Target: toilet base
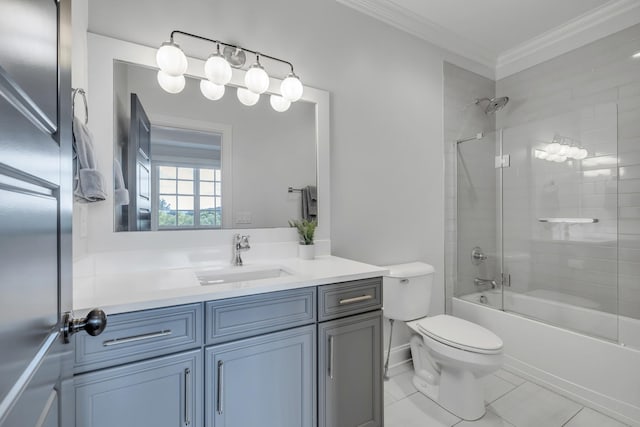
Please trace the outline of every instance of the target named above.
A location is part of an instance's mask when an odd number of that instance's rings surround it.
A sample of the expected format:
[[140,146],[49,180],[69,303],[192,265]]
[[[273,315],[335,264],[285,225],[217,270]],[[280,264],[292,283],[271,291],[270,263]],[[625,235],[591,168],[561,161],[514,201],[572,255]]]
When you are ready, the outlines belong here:
[[[435,385],[431,384],[417,374],[413,376],[412,381],[417,390],[451,413],[466,421],[474,421],[483,417],[486,412],[486,408],[484,404],[484,394],[482,389],[478,390],[479,384],[477,379],[468,380],[464,378],[452,378],[450,373],[443,372],[443,376],[439,385]],[[455,377],[459,375],[453,375]]]
[[486,412],[484,401],[484,391],[477,375],[478,374],[482,377],[499,367],[499,363],[491,370],[484,370],[475,374],[471,371],[467,365],[444,360],[436,361],[432,358],[422,336],[418,335],[413,335],[410,341],[411,349],[415,372],[412,381],[417,390],[456,416],[468,421],[473,421],[483,417]]

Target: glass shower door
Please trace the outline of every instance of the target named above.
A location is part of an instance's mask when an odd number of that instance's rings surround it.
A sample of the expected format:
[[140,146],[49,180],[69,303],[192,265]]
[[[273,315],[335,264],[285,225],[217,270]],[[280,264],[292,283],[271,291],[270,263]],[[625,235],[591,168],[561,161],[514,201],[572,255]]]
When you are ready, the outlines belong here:
[[504,153],[509,155],[510,165],[502,169],[502,221],[503,271],[505,282],[503,299],[504,309],[562,327],[614,341],[618,339],[617,232],[617,109],[615,104],[604,104],[503,130],[502,147]]
[[499,169],[495,168],[496,155],[499,151],[499,133],[492,132],[482,135],[481,139],[471,138],[456,143],[456,183],[457,189],[456,212],[457,218],[456,253],[456,267],[455,296],[476,303],[484,304],[502,310],[502,295],[500,283],[500,263],[501,259],[499,249],[499,208],[500,202]]

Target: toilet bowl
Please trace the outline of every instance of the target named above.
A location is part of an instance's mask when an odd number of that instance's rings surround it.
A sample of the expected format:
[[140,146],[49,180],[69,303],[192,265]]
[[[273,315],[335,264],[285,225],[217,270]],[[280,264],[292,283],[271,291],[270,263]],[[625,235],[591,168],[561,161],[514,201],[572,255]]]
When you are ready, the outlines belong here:
[[465,420],[476,420],[485,415],[484,391],[479,379],[499,369],[503,364],[502,340],[490,331],[470,322],[449,315],[440,315],[432,317],[427,317],[406,323],[413,333],[410,343],[415,372],[413,382],[418,390],[452,413]]
[[391,272],[383,280],[383,311],[387,318],[405,321],[412,332],[410,343],[414,369],[413,383],[419,391],[455,415],[465,420],[477,420],[485,414],[484,391],[479,379],[501,368],[503,361],[503,342],[499,337],[489,330],[471,322],[449,315],[428,316],[434,270],[432,266],[422,263],[411,263],[385,267]]

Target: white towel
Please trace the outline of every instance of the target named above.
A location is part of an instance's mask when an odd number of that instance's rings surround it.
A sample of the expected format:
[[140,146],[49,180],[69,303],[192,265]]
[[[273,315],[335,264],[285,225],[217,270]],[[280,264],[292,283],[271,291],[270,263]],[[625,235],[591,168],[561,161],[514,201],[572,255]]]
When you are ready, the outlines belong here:
[[114,162],[113,166],[114,172],[114,206],[129,205],[129,193],[125,186],[123,174],[121,165],[119,161],[114,158]]
[[87,126],[76,117],[73,117],[73,143],[76,158],[74,184],[74,193],[76,200],[86,202],[94,202],[106,199],[106,195],[103,175],[97,169],[97,165],[93,143],[93,137]]

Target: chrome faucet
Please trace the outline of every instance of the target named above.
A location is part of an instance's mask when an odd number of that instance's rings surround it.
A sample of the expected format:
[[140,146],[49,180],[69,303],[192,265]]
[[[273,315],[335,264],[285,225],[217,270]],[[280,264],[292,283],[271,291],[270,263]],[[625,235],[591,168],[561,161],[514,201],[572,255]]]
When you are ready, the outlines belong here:
[[490,279],[474,278],[474,285],[477,287],[482,287],[490,289],[498,289],[499,286],[495,280]]
[[233,266],[242,266],[243,262],[241,257],[241,253],[250,249],[249,239],[250,235],[245,235],[235,234],[233,238],[234,242],[233,249],[234,247],[234,255]]

